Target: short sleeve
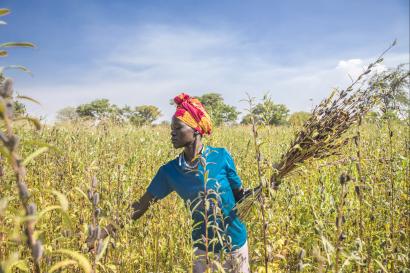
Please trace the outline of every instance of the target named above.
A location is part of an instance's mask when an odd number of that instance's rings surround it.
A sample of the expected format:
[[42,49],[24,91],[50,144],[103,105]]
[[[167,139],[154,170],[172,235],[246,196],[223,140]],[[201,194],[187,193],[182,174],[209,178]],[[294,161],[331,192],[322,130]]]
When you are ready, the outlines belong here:
[[232,157],[229,152],[225,149],[223,150],[225,151],[226,167],[227,177],[229,182],[232,189],[237,189],[241,187],[242,186],[242,182],[240,178],[237,173],[235,165]]
[[163,166],[161,166],[153,179],[147,189],[147,193],[148,192],[158,199],[162,199],[164,198],[173,191],[172,187],[169,185],[165,170]]

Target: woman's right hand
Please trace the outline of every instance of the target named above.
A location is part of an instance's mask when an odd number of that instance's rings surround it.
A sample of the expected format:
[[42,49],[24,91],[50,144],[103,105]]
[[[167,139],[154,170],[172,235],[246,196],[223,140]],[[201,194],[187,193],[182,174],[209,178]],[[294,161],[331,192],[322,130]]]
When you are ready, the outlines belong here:
[[157,201],[155,197],[151,194],[149,192],[145,192],[143,196],[137,201],[132,204],[131,207],[133,208],[133,212],[131,214],[131,218],[134,220],[136,220],[140,218],[148,209],[151,204]]

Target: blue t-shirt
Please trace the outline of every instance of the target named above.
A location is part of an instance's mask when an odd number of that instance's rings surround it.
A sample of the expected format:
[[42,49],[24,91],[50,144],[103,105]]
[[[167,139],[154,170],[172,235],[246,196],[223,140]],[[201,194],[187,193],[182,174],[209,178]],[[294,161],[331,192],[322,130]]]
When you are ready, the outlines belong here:
[[[205,145],[201,155],[206,161],[205,172],[202,165],[198,163],[198,169],[195,171],[188,171],[179,157],[161,166],[147,189],[155,198],[162,199],[174,190],[190,207],[194,223],[193,227],[192,238],[195,246],[203,250],[206,248],[203,239],[206,233],[205,224],[204,194],[205,190],[204,185],[204,177],[207,177],[206,189],[208,193],[207,200],[209,200],[207,212],[208,218],[208,250],[218,252],[223,249],[229,252],[239,248],[245,244],[247,237],[247,233],[245,225],[240,221],[233,209],[235,205],[235,200],[232,189],[236,189],[241,187],[242,183],[236,171],[235,165],[231,156],[225,148],[217,148]],[[223,244],[219,243],[222,239]]]

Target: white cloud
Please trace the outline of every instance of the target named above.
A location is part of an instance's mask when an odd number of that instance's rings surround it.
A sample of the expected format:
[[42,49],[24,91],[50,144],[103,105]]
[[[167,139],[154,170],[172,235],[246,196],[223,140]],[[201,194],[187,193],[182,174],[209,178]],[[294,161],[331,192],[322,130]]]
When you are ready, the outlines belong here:
[[[367,69],[367,67],[371,61],[372,60],[369,60],[365,62],[361,59],[351,59],[347,60],[340,60],[336,68],[337,69],[345,73],[350,77],[352,78],[356,78]],[[383,64],[378,64],[372,69],[374,73],[375,72],[379,72],[383,71],[387,69],[385,65]]]
[[[239,100],[246,98],[245,91],[256,97],[260,97],[269,91],[274,101],[288,105],[292,111],[311,109],[311,98],[315,104],[325,97],[333,87],[345,87],[350,81],[348,74],[354,77],[361,73],[369,61],[360,59],[339,60],[330,58],[306,62],[302,59],[299,65],[276,65],[271,55],[267,54],[256,44],[242,38],[240,34],[227,31],[206,31],[188,27],[145,26],[121,31],[121,38],[114,30],[112,36],[102,38],[111,52],[95,60],[95,67],[80,75],[77,83],[57,85],[24,86],[25,93],[43,102],[44,108],[30,108],[37,114],[46,115],[52,120],[55,112],[65,106],[83,103],[99,98],[107,98],[119,105],[127,104],[132,106],[144,104],[152,104],[161,108],[164,114],[162,119],[170,119],[174,109],[169,104],[169,99],[183,91],[197,96],[207,92],[217,92],[222,94],[228,104],[237,106],[241,111],[247,106]],[[408,59],[408,54],[401,55],[392,53],[385,57],[392,60],[389,65],[395,65]],[[102,42],[94,37],[96,45]]]

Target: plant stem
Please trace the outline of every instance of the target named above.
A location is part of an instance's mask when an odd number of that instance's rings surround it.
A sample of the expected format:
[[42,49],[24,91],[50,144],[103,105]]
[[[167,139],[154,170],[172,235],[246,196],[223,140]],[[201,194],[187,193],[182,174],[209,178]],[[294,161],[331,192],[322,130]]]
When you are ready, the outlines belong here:
[[[268,224],[266,218],[265,203],[265,199],[262,194],[260,197],[261,206],[262,214],[262,223],[263,221],[262,228],[263,233],[264,249],[264,256],[265,272],[268,273],[268,260],[269,262],[267,247],[267,228]],[[252,117],[252,129],[254,141],[254,143],[256,155],[258,174],[259,182],[261,186],[263,183],[262,179],[261,158],[261,154],[259,146],[257,141],[258,139],[258,134],[256,126],[256,122],[254,117]]]
[[393,131],[392,131],[390,118],[388,118],[387,127],[388,125],[389,143],[389,169],[390,191],[390,229],[391,253],[392,257],[391,262],[391,272],[395,272],[395,231],[394,227],[395,223],[395,205],[394,201],[395,195],[395,188],[394,179],[393,172],[394,174],[393,163],[393,145],[392,141],[393,135]]
[[[345,202],[345,198],[347,193],[347,178],[343,183],[341,183],[342,187],[339,198],[339,204],[337,210],[337,215],[336,226],[337,228],[335,242],[336,240],[335,249],[336,247],[335,260],[335,272],[338,273],[339,271],[339,258],[341,250],[341,242],[344,240],[343,235],[343,231],[342,227],[344,219],[343,210]],[[342,173],[341,180],[342,180],[344,175]]]
[[[0,132],[0,140],[9,152],[10,163],[15,174],[16,184],[18,189],[20,201],[25,211],[25,217],[34,216],[33,206],[35,205],[29,203],[29,197],[30,197],[24,178],[25,178],[26,170],[20,157],[17,151],[18,147],[18,137],[13,132],[12,121],[13,123],[13,101],[10,93],[9,95],[2,94],[0,100],[4,110],[1,114],[5,125],[6,133]],[[39,273],[41,272],[39,262],[42,255],[41,244],[34,238],[35,223],[35,219],[27,219],[25,222],[24,232],[27,238],[26,244],[30,249],[33,260],[34,272]]]
[[[359,227],[359,238],[362,242],[364,229],[363,216],[363,192],[362,190],[365,184],[364,175],[363,177],[362,168],[361,160],[362,162],[360,143],[361,139],[360,128],[362,123],[362,119],[363,118],[359,117],[355,139],[356,153],[357,156],[356,167],[359,178],[359,185],[356,185],[355,189],[359,200],[359,219],[358,223]],[[362,267],[359,263],[358,268],[359,273],[363,272],[362,271]],[[370,263],[370,257],[367,257],[366,261]]]

